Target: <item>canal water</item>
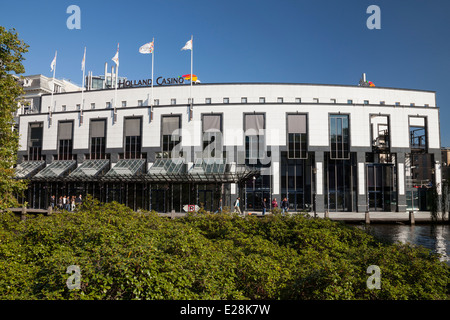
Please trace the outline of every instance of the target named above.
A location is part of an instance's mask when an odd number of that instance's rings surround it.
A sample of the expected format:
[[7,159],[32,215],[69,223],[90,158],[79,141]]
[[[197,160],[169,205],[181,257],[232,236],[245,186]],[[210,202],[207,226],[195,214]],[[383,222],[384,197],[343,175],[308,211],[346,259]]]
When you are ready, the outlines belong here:
[[392,243],[399,242],[422,246],[440,255],[440,260],[445,262],[450,267],[450,225],[438,224],[418,224],[414,225],[398,224],[376,224],[364,225],[366,224],[356,225],[351,225],[355,227],[360,228],[381,239]]

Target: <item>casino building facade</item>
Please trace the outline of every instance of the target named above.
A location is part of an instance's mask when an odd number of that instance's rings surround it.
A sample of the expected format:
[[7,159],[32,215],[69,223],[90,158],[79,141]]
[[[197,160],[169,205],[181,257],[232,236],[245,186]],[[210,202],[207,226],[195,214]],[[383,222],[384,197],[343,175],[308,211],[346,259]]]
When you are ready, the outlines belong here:
[[19,115],[20,146],[15,178],[30,180],[28,191],[22,197],[32,208],[47,208],[51,196],[90,194],[104,202],[117,201],[135,209],[154,210],[160,212],[183,212],[187,205],[197,205],[214,212],[221,197],[225,206],[231,207],[237,197],[241,198],[241,210],[256,212],[261,210],[262,199],[266,198],[269,208],[274,197],[279,204],[285,196],[289,201],[290,211],[344,212],[428,210],[430,202],[429,192],[434,185],[440,194],[441,166],[439,110],[434,91],[342,85],[264,83],[193,84],[184,84],[147,87],[89,90],[82,95],[81,91],[41,95],[39,112]]

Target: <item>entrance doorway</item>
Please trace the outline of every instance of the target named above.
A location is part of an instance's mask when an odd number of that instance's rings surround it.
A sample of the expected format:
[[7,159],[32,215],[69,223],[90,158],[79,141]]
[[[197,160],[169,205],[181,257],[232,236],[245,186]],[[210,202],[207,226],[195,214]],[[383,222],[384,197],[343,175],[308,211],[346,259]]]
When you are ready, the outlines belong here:
[[394,201],[393,196],[394,174],[393,165],[383,164],[367,164],[367,183],[368,205],[370,211],[392,211],[392,206]]
[[153,210],[160,213],[165,213],[166,211],[166,190],[164,189],[154,189],[152,190],[151,199],[151,210]]
[[203,207],[205,209],[204,210],[212,212],[213,210],[213,191],[211,190],[198,190],[198,199],[199,199],[198,203],[199,207]]

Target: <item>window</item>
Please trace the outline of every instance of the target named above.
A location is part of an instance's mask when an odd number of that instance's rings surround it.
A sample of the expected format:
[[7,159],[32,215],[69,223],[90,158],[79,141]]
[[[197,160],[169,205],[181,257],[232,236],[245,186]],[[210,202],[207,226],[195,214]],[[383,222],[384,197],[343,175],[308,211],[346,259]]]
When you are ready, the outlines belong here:
[[295,98],[295,102],[297,103],[301,103],[301,98]]
[[413,107],[415,106],[415,103],[410,103],[410,106]]
[[188,104],[192,104],[191,103],[193,104],[194,102],[194,98],[188,98]]
[[370,118],[371,137],[372,141],[372,147],[374,151],[388,151],[390,143],[389,128],[389,116],[381,115],[371,115]]
[[247,98],[246,97],[242,97],[241,99],[241,103],[247,103]]
[[111,102],[106,102],[106,108],[111,108]]
[[176,105],[176,99],[171,99],[171,105]]
[[278,103],[283,103],[283,98],[282,97],[278,97],[277,100]]
[[353,100],[349,99],[347,100],[347,104],[353,104]]
[[264,97],[260,97],[259,99],[259,103],[265,103],[265,98]]
[[229,102],[229,98],[223,98],[223,102],[224,104],[228,104]]
[[73,146],[72,140],[73,138],[73,121],[61,121],[58,125],[58,160],[72,160],[73,158],[72,150]]
[[385,105],[385,101],[380,101],[380,105]]
[[331,100],[331,103],[336,104],[336,99],[333,98],[329,100]]
[[67,109],[66,105],[62,105],[62,111],[66,111]]
[[123,121],[125,121],[125,148],[124,159],[137,159],[141,158],[141,118],[127,118]]
[[127,102],[126,101],[122,101],[122,107],[126,107],[127,106]]
[[159,99],[154,99],[154,105],[159,105]]
[[79,110],[81,109],[81,105],[80,104],[76,104],[76,109]]
[[90,150],[90,159],[105,159],[106,157],[105,153],[106,145],[105,131],[106,127],[106,120],[102,119],[103,120],[91,120],[90,125],[90,143],[91,141]]
[[307,140],[306,119],[306,115],[296,114],[289,114],[287,117],[287,128],[288,150],[288,159],[307,159]]
[[319,99],[317,98],[313,98],[313,102],[315,103],[319,103]]
[[400,102],[395,102],[395,106],[400,106]]
[[28,160],[33,161],[42,160],[41,153],[42,149],[43,129],[43,123],[41,122],[39,123],[30,123],[29,126],[28,150]]
[[205,103],[207,104],[211,104],[211,98],[205,98]]
[[265,134],[264,136],[265,123],[264,114],[244,114],[245,132],[245,149],[246,159],[259,159],[263,158],[263,156],[265,145]]
[[222,115],[218,114],[203,114],[202,117],[202,126],[203,137],[202,135],[203,143],[203,158],[222,158],[222,151],[223,147],[222,138]]
[[141,107],[143,106],[143,100],[138,100],[138,106]]
[[349,159],[349,115],[330,115],[330,139],[331,159]]
[[364,100],[364,105],[368,105],[369,104],[369,100]]
[[428,107],[429,107],[429,104],[426,104],[423,106]]
[[91,103],[91,109],[95,109],[95,103]]
[[181,141],[181,135],[180,128],[181,130],[180,120],[180,116],[162,116],[162,146],[163,158],[172,158],[176,156],[172,154],[173,150]]
[[427,149],[427,132],[425,122],[425,117],[409,117],[410,146],[413,151],[423,151]]

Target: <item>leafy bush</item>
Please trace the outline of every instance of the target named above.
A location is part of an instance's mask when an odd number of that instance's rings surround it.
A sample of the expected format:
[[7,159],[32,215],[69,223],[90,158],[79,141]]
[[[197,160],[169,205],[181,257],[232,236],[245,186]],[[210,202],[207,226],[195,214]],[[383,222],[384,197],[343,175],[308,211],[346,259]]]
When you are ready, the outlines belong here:
[[[172,220],[159,216],[154,212],[135,212],[117,203],[101,204],[89,197],[77,211],[59,213],[49,217],[29,215],[24,222],[7,212],[0,216],[0,299],[7,299],[401,299],[448,299],[450,270],[427,250],[399,244],[387,245],[358,229],[325,219],[314,219],[299,215],[268,215],[263,218],[250,216],[243,218],[233,214],[192,214]],[[69,265],[79,265],[81,272],[81,289],[68,290],[66,282],[70,275],[66,271]],[[366,283],[369,276],[366,272],[369,265],[378,265],[381,270],[381,289],[368,289]]]

